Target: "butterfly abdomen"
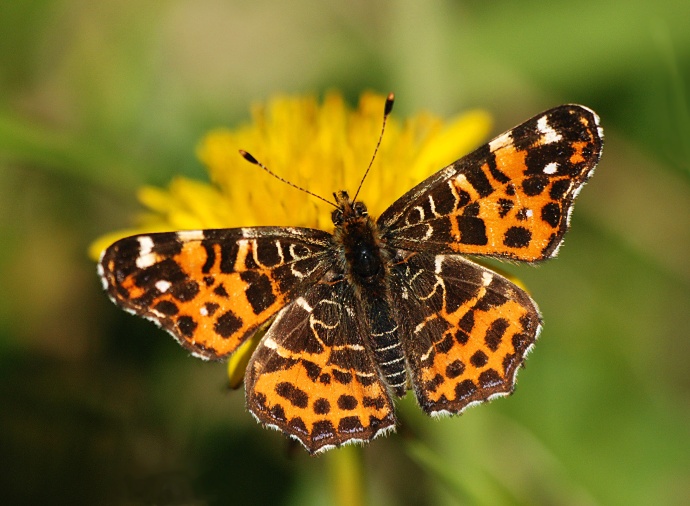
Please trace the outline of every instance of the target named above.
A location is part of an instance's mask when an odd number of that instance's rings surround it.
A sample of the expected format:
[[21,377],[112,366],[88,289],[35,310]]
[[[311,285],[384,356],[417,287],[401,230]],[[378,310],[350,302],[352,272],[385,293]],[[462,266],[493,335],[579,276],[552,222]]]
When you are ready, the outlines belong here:
[[370,344],[377,364],[386,382],[396,395],[403,396],[407,389],[407,370],[401,341],[397,324],[393,318],[390,304],[387,300],[373,296],[367,300],[367,310],[371,327],[370,332],[371,340]]

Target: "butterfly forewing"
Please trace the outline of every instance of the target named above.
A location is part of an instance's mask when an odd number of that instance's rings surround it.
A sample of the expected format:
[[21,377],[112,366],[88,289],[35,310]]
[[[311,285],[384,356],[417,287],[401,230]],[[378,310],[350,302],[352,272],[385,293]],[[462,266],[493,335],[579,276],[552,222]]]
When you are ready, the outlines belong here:
[[389,245],[407,250],[484,255],[531,262],[545,259],[555,255],[567,228],[573,200],[592,173],[600,157],[603,138],[596,114],[588,108],[576,105],[564,105],[545,112],[505,133],[469,155],[457,161],[412,189],[382,214],[378,221]]
[[116,242],[105,251],[100,262],[101,275],[106,289],[114,302],[129,311],[151,320],[171,333],[180,343],[194,354],[207,359],[220,359],[231,353],[263,323],[273,316],[305,286],[314,283],[329,267],[329,234],[317,230],[267,227],[262,228],[226,229],[151,234],[129,237]]

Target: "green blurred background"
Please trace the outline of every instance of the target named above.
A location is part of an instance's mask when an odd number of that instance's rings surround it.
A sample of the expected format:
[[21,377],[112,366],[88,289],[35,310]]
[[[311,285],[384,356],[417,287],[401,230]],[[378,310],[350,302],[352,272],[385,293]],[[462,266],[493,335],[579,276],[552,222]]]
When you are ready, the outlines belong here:
[[[255,1],[9,0],[0,3],[0,496],[1,504],[327,504],[346,499],[337,486],[352,470],[363,475],[364,497],[372,504],[690,504],[690,109],[690,4],[687,0],[465,1]],[[410,398],[399,404],[404,423],[397,435],[377,440],[362,451],[309,458],[300,448],[290,449],[281,434],[261,429],[244,409],[242,391],[227,391],[224,365],[193,360],[168,335],[114,307],[103,294],[86,246],[99,234],[129,225],[139,209],[134,193],[139,184],[166,184],[174,174],[207,179],[193,151],[207,129],[246,122],[250,104],[279,92],[318,94],[340,88],[352,105],[363,90],[395,91],[399,117],[425,108],[447,118],[469,108],[485,108],[494,115],[496,134],[551,106],[569,102],[584,103],[599,112],[606,134],[604,156],[596,174],[579,199],[560,258],[537,267],[506,266],[525,281],[544,313],[545,330],[520,377],[516,395],[441,421],[426,418]]]

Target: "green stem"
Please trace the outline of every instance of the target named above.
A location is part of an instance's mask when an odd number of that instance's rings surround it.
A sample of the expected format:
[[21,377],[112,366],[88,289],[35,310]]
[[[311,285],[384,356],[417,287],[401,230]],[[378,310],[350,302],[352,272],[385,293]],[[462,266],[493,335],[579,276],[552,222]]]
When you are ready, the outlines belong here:
[[333,496],[333,504],[337,506],[365,506],[367,503],[365,495],[363,475],[362,452],[362,448],[354,445],[348,445],[336,450],[332,450],[328,456],[329,462],[329,474]]

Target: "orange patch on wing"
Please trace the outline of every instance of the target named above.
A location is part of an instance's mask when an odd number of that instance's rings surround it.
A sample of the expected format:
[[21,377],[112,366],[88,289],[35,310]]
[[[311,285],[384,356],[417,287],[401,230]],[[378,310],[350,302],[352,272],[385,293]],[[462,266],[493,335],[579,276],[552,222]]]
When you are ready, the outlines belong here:
[[[463,400],[457,398],[456,386],[466,380],[471,380],[477,388],[482,388],[482,381],[479,377],[486,371],[494,370],[502,384],[490,386],[500,392],[509,392],[512,388],[512,371],[508,371],[505,366],[515,365],[516,360],[522,356],[515,350],[512,337],[524,331],[519,319],[529,312],[516,301],[509,301],[505,304],[486,311],[476,311],[473,329],[469,333],[469,338],[464,345],[455,340],[450,350],[442,352],[437,349],[431,365],[422,369],[422,381],[430,383],[439,375],[444,379],[435,388],[424,393],[431,402],[439,402],[444,398],[451,402]],[[488,346],[485,337],[492,324],[501,319],[507,320],[508,326],[494,350]],[[448,318],[449,322],[454,320],[455,324],[448,332],[454,335],[459,328],[458,322],[467,310],[470,309],[469,304]],[[461,374],[456,373],[462,368]]]
[[[300,361],[288,369],[264,374],[259,370],[254,388],[255,392],[266,396],[266,404],[269,410],[274,410],[279,406],[288,425],[299,426],[298,419],[304,423],[304,438],[310,440],[316,424],[330,423],[335,431],[343,432],[339,430],[344,420],[356,417],[357,421],[347,420],[347,423],[354,423],[365,431],[370,428],[371,417],[381,420],[392,415],[392,406],[383,387],[378,380],[366,386],[360,383],[358,379],[353,378],[346,384],[341,383],[334,378],[334,368],[324,367],[319,378],[313,381]],[[336,371],[343,375],[352,375],[351,371]],[[326,384],[322,378],[330,378]]]

